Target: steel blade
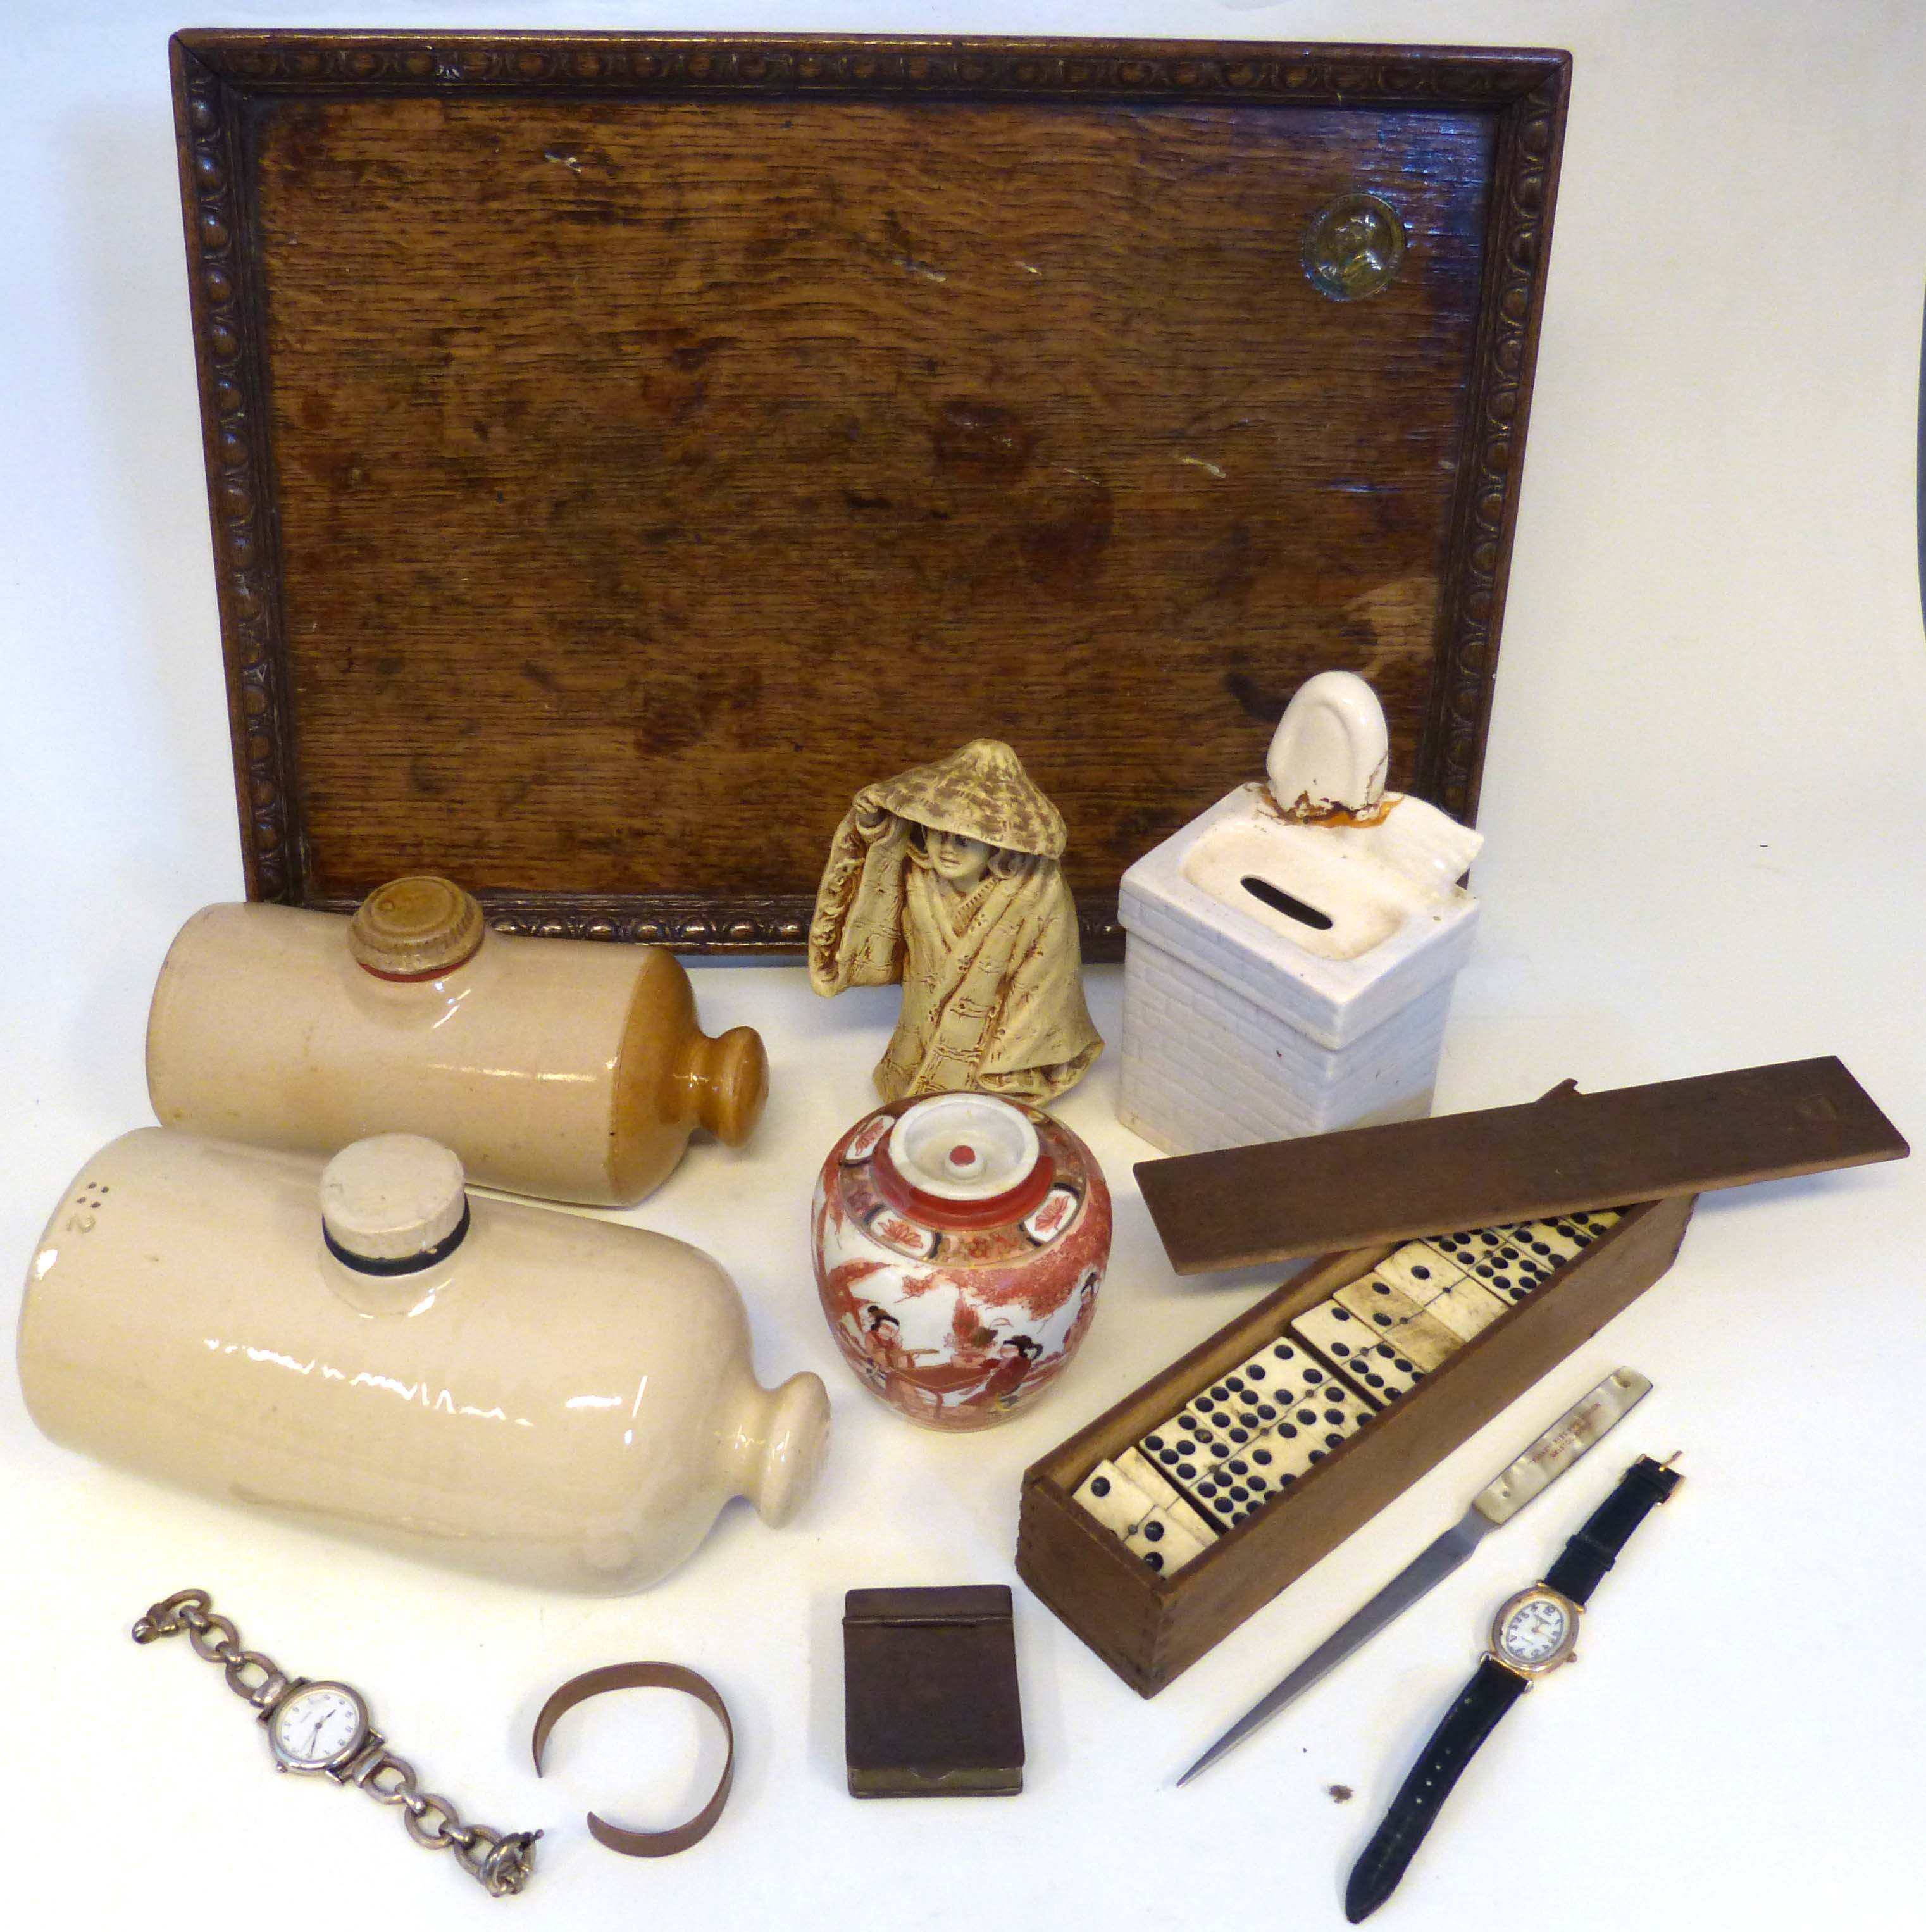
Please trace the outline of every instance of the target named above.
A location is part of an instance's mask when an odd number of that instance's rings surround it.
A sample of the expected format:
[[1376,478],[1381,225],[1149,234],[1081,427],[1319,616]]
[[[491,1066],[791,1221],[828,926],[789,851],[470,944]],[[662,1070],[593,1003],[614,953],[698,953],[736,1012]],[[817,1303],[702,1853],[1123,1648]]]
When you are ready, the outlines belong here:
[[1652,1390],[1650,1379],[1628,1367],[1606,1378],[1540,1436],[1481,1492],[1466,1516],[1418,1557],[1226,1733],[1176,1781],[1180,1786],[1241,1742],[1462,1564],[1490,1531],[1508,1521],[1580,1459]]
[[1474,1509],[1426,1548],[1209,1748],[1176,1781],[1180,1786],[1244,1741],[1463,1563],[1494,1525]]

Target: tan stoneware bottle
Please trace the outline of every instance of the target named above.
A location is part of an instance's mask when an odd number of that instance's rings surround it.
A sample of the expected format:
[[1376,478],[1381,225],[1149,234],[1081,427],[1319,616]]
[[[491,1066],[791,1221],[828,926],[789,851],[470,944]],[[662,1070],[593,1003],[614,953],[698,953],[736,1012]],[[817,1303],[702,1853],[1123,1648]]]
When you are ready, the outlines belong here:
[[536,1196],[602,1205],[633,1205],[668,1177],[698,1124],[731,1147],[747,1140],[767,1098],[767,1062],[759,1036],[742,1027],[711,1040],[699,1030],[689,977],[672,955],[656,948],[502,934],[489,928],[477,901],[447,880],[413,877],[373,892],[352,917],[266,904],[218,904],[194,914],[176,938],[162,967],[151,1009],[146,1048],[149,1096],[163,1126],[323,1156],[368,1134],[403,1131],[437,1139],[457,1152],[475,1183]]
[[755,1381],[743,1304],[725,1273],[704,1253],[658,1233],[465,1192],[460,1162],[443,1147],[413,1136],[380,1136],[350,1146],[329,1162],[150,1127],[112,1142],[88,1163],[49,1220],[31,1265],[19,1330],[18,1366],[28,1408],[40,1428],[63,1446],[217,1498],[464,1570],[549,1588],[616,1595],[650,1585],[692,1552],[730,1497],[746,1495],[772,1526],[788,1520],[814,1484],[826,1444],[828,1399],[816,1376],[796,1375],[772,1394]]

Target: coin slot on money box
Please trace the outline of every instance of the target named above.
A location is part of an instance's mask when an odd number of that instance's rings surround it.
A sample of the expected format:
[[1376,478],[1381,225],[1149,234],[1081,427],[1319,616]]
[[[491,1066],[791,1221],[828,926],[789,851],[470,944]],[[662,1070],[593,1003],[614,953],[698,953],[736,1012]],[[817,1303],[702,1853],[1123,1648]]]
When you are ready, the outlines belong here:
[[1287,917],[1320,931],[1330,931],[1335,922],[1329,916],[1261,878],[1246,874],[1241,880],[1243,889],[1265,904]]

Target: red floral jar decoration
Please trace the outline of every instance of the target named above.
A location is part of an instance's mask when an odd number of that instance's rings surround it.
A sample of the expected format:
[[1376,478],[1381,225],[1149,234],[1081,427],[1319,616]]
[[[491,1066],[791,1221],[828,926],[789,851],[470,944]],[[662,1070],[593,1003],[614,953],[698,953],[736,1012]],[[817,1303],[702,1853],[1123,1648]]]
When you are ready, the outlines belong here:
[[994,1426],[1036,1398],[1059,1374],[1089,1328],[1112,1241],[1112,1205],[1096,1160],[1077,1136],[1043,1112],[981,1094],[960,1093],[893,1102],[866,1116],[842,1138],[825,1162],[815,1192],[813,1219],[817,1280],[825,1315],[848,1361],[868,1388],[911,1420],[931,1428],[962,1431]]

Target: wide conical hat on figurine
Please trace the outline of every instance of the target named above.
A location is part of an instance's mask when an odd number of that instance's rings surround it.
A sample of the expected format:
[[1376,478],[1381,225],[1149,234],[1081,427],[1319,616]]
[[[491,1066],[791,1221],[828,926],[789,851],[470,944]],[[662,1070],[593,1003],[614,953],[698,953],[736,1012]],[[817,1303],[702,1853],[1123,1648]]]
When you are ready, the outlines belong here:
[[1082,992],[1077,910],[1058,862],[1066,840],[1064,820],[1006,743],[980,738],[946,757],[862,788],[835,834],[820,885],[808,947],[811,986],[819,994],[901,982],[904,996],[896,1028],[874,1078],[884,1099],[972,1089],[1036,1105],[1072,1086],[1102,1051]]
[[976,839],[1006,850],[1054,860],[1061,857],[1067,840],[1064,822],[1058,810],[1029,778],[1014,749],[1002,741],[982,737],[942,758],[866,788],[861,800],[930,828]]

